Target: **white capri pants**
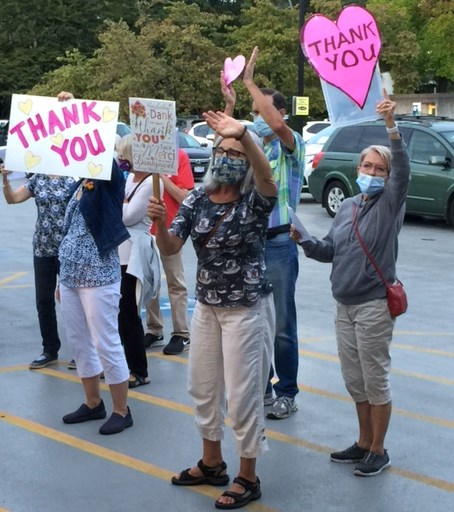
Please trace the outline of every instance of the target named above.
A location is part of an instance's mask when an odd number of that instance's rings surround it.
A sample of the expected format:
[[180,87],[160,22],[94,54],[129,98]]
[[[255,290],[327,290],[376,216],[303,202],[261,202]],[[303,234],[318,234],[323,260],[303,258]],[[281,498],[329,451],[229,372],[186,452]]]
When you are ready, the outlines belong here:
[[105,380],[106,384],[118,384],[129,380],[129,371],[118,331],[118,317],[120,294],[120,281],[111,284],[97,287],[81,288],[70,288],[60,283],[60,292],[61,306],[64,317],[67,336],[77,367],[78,377],[85,378],[94,377],[104,371]]
[[386,299],[375,299],[359,305],[345,305],[337,302],[336,332],[341,368],[346,387],[355,403],[368,402],[373,405],[383,405],[389,403],[392,398],[389,380],[389,374],[391,366],[391,358],[389,350],[392,339],[395,320],[390,316]]
[[253,307],[211,307],[197,301],[191,323],[191,348],[189,354],[189,391],[194,400],[196,424],[203,438],[213,441],[223,440],[226,405],[235,436],[237,449],[241,457],[254,458],[268,450],[265,434],[264,406],[263,401],[270,368],[275,328],[275,314],[272,293],[261,298]]

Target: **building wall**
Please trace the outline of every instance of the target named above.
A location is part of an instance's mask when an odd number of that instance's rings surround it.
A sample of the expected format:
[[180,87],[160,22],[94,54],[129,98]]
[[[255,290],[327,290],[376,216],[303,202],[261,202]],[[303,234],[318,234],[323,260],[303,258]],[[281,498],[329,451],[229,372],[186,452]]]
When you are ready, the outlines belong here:
[[411,114],[420,115],[434,115],[443,116],[454,119],[454,93],[428,93],[424,94],[398,94],[391,96],[397,103],[396,114],[413,115]]

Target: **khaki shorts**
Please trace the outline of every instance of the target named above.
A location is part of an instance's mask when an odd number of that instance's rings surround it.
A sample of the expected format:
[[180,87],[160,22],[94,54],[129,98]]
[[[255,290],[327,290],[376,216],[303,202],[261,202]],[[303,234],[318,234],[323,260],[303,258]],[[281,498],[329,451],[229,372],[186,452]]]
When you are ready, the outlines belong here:
[[345,305],[337,302],[337,313],[335,322],[339,356],[341,364],[341,368],[346,387],[355,402],[368,402],[373,405],[382,405],[390,402],[392,398],[389,380],[389,373],[391,366],[391,359],[389,351],[395,322],[390,316],[386,299],[377,299],[358,305]]

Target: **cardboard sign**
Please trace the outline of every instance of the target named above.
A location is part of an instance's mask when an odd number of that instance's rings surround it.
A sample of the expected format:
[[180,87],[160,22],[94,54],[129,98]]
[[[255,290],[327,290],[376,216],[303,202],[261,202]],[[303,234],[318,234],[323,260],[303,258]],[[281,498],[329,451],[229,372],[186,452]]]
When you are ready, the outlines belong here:
[[133,168],[138,171],[153,173],[173,175],[177,174],[178,164],[177,141],[175,102],[163,100],[136,98],[129,98],[130,121],[133,138],[132,144]]
[[343,108],[347,107],[349,111],[348,118],[353,122],[369,119],[371,107],[373,111],[373,118],[376,118],[375,105],[383,97],[381,89],[381,81],[377,64],[381,46],[380,34],[376,23],[371,13],[362,7],[353,5],[347,7],[342,10],[336,22],[332,21],[321,14],[316,14],[310,17],[300,31],[300,40],[302,48],[308,60],[320,77],[324,94],[332,124],[336,124],[336,118],[343,117],[340,108],[336,111],[337,102],[341,100]]
[[8,137],[5,160],[5,167],[9,170],[48,174],[109,180],[111,175],[119,103],[93,100],[72,100],[60,102],[56,98],[14,94],[12,98]]

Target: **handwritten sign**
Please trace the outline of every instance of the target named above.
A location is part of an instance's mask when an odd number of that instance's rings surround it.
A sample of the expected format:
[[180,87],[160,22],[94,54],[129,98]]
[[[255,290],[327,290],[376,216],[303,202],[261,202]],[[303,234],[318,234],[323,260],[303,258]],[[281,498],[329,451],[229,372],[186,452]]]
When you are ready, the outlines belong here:
[[327,83],[337,88],[349,97],[359,109],[363,108],[367,99],[378,60],[381,46],[380,34],[374,18],[366,9],[358,6],[348,6],[342,10],[336,22],[332,21],[321,14],[316,14],[310,17],[302,28],[300,34],[301,46],[308,60],[321,78]]
[[173,175],[177,174],[178,160],[176,137],[176,124],[175,101],[135,98],[129,98],[130,121],[133,138],[132,146],[133,162],[133,168],[138,171],[153,173]]
[[56,98],[14,94],[12,98],[8,137],[5,161],[5,167],[10,170],[78,177],[94,178],[104,180],[110,180],[118,114],[118,103],[92,100],[72,100],[60,102]]

